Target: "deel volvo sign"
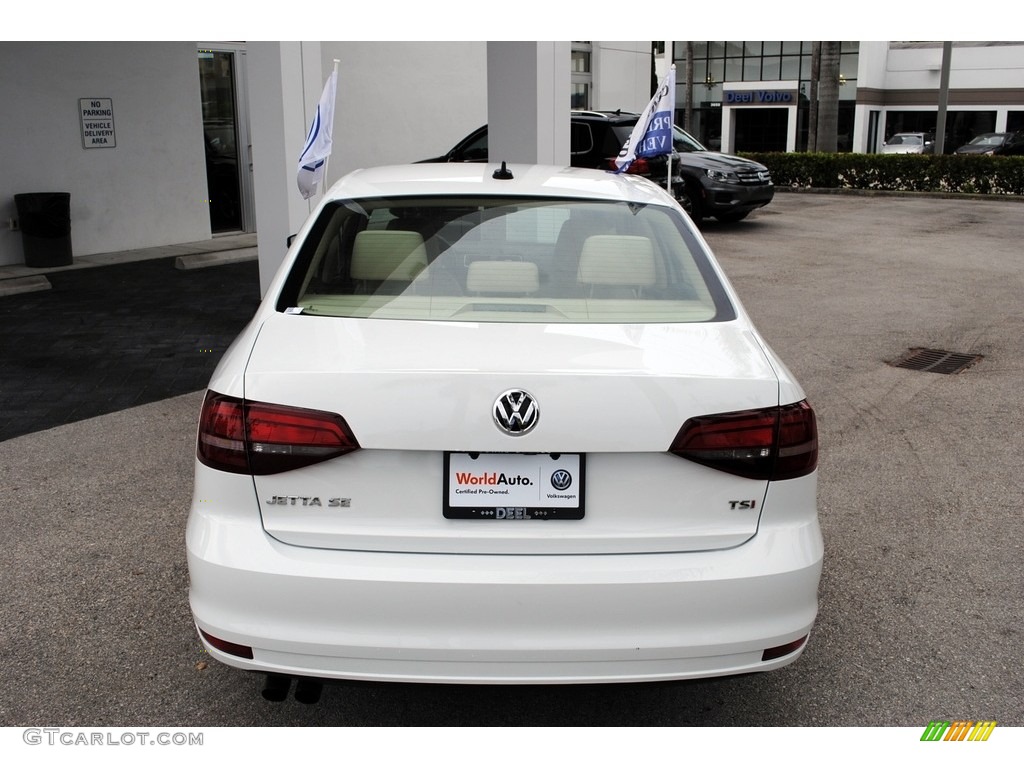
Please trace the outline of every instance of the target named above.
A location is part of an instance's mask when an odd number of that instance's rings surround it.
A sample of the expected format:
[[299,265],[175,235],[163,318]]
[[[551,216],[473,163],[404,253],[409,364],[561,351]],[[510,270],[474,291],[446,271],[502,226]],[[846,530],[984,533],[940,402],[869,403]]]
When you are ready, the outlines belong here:
[[116,147],[116,140],[114,126],[114,119],[111,98],[80,98],[79,103],[79,111],[81,123],[82,140],[84,149],[95,148],[109,148]]
[[794,105],[797,101],[797,95],[795,91],[781,90],[750,90],[746,91],[724,91],[722,103],[724,106],[743,105],[753,105],[762,106],[766,105],[779,106],[787,106]]

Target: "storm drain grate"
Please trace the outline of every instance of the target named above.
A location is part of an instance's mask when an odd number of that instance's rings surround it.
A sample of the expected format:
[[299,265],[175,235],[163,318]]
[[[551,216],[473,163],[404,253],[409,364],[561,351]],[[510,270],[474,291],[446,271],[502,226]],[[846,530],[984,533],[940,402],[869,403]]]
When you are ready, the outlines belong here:
[[913,370],[945,374],[957,374],[970,367],[983,359],[983,355],[975,355],[923,348],[911,348],[897,360],[890,363],[895,367]]

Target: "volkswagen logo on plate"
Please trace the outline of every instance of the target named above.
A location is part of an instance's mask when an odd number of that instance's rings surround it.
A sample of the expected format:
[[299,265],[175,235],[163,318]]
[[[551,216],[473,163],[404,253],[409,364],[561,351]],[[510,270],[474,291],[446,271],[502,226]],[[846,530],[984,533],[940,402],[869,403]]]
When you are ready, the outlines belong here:
[[563,491],[569,488],[572,484],[572,477],[570,473],[563,469],[559,469],[552,474],[550,480],[552,487],[556,490]]
[[504,432],[510,435],[517,436],[523,435],[531,431],[536,425],[539,419],[539,410],[533,396],[523,390],[514,389],[504,392],[496,401],[493,408],[493,415],[496,425]]

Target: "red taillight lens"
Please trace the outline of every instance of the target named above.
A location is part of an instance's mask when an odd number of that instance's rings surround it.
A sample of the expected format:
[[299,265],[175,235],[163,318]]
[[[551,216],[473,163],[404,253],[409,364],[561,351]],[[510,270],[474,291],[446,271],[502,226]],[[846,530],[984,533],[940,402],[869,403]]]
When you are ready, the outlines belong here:
[[[627,174],[650,175],[650,164],[646,158],[635,158],[626,171]],[[606,160],[607,166],[607,170],[617,171],[618,167],[617,163],[618,157],[614,158],[609,158]]]
[[650,164],[646,158],[636,158],[631,164],[627,170],[628,174],[646,175],[650,175]]
[[211,391],[206,394],[200,417],[197,444],[197,455],[200,461],[209,466],[231,472],[248,473],[248,461],[245,442],[244,415],[242,401],[223,396]]
[[702,416],[687,420],[670,447],[672,453],[692,461],[750,479],[779,480],[795,478],[812,473],[817,465],[817,435],[814,411],[805,400],[795,404],[781,407]]
[[261,475],[278,473],[303,467],[357,450],[359,446],[343,418],[333,413],[243,400],[222,395],[211,391],[207,393],[200,418],[197,448],[197,456],[202,463],[223,471]]
[[809,474],[816,469],[818,457],[818,443],[815,413],[807,401],[779,408],[779,428],[778,455],[772,479],[779,480],[795,478]]

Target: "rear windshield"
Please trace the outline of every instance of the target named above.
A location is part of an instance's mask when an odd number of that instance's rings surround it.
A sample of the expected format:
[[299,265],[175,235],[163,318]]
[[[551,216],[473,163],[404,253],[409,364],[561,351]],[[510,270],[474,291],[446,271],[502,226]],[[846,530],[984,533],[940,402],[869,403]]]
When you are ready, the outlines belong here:
[[278,310],[336,317],[483,322],[608,322],[625,323],[722,321],[736,316],[696,239],[676,210],[660,206],[558,199],[476,198],[381,198],[339,202],[325,207],[301,249],[278,305]]

